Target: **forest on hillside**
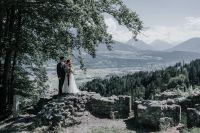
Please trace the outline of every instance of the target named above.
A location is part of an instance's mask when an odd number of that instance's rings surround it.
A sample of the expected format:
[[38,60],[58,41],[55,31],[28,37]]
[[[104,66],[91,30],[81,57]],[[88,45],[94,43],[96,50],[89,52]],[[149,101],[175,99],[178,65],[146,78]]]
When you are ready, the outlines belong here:
[[104,96],[119,95],[128,95],[132,96],[133,100],[140,99],[154,99],[155,94],[168,90],[179,90],[184,92],[188,91],[189,87],[194,89],[199,87],[200,81],[200,59],[195,59],[197,60],[192,61],[189,63],[177,63],[173,66],[170,66],[164,69],[153,71],[142,71],[131,74],[129,74],[122,76],[112,76],[108,78],[104,79],[95,79],[87,83],[80,87],[82,89],[81,90],[98,92],[99,93]]

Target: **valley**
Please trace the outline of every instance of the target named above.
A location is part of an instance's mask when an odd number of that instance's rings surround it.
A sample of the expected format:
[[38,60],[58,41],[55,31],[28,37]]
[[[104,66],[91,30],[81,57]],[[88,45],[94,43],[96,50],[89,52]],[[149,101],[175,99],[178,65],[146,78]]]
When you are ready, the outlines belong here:
[[[161,69],[165,68],[168,66],[173,65],[178,62],[185,62],[185,63],[195,59],[200,58],[200,53],[185,51],[168,51],[146,50],[142,50],[135,47],[134,45],[126,44],[120,42],[114,41],[113,45],[111,46],[113,47],[111,51],[108,50],[104,44],[100,44],[98,48],[97,49],[97,53],[96,58],[93,58],[89,55],[83,52],[83,56],[87,70],[86,73],[79,69],[79,64],[74,58],[73,61],[75,68],[75,76],[78,86],[79,86],[93,79],[98,78],[104,78],[109,77],[113,75],[123,75],[132,73],[140,71],[149,71]],[[48,82],[51,91],[48,90],[48,93],[53,94],[57,93],[57,85],[56,66],[56,62],[52,61],[53,62],[48,62],[47,67],[49,80]]]

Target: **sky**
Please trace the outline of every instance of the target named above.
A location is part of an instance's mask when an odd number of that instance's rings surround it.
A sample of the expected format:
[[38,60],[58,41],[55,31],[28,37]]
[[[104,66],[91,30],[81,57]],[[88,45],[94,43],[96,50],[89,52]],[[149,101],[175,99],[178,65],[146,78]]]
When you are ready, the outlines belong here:
[[[200,37],[200,0],[123,0],[127,7],[138,14],[144,24],[144,28],[142,32],[143,33],[138,36],[138,39],[142,40],[147,43],[150,43],[156,40],[160,40],[168,42],[175,45],[179,43],[194,37]],[[121,42],[125,42],[129,40],[132,36],[130,32],[125,27],[121,26],[119,26],[112,16],[106,15],[105,17],[105,21],[108,26],[108,32],[112,34],[113,35],[113,39]]]

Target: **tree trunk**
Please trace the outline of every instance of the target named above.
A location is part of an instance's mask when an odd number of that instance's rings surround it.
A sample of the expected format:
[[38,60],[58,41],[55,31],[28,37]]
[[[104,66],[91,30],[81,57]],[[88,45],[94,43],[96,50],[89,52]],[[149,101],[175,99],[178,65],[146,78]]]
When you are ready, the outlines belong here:
[[16,41],[15,46],[14,50],[15,48],[14,54],[12,67],[11,76],[11,80],[9,89],[8,98],[10,107],[12,108],[13,103],[14,89],[15,76],[14,74],[16,65],[17,59],[18,46],[20,41],[21,27],[21,21],[22,17],[21,14],[22,16],[21,12],[21,8],[19,7],[18,6],[17,21],[17,26],[15,35]]
[[2,82],[2,76],[3,68],[2,70],[3,65],[2,67],[3,59],[3,47],[1,46],[3,46],[2,42],[2,38],[3,26],[3,18],[2,9],[0,9],[0,88],[1,90]]
[[2,55],[1,53],[2,51],[2,47],[1,49],[2,44],[2,40],[3,26],[3,18],[5,17],[4,14],[4,10],[3,5],[4,4],[0,3],[0,8],[1,6],[0,11],[0,57]]
[[[3,50],[2,38],[3,36],[4,35],[6,34],[5,30],[3,30],[5,31],[1,30],[0,37],[0,45],[1,43],[0,48],[1,48],[0,51],[1,49],[0,53],[1,51],[0,57],[1,55],[1,68],[0,73],[1,71],[0,75],[1,73],[0,77],[1,75],[1,80],[0,95],[0,102],[1,100],[0,105],[0,114],[2,115],[6,107],[5,108],[6,102],[6,91],[3,87],[3,75],[4,71],[3,66],[4,68],[3,61],[3,52],[6,52],[4,51]],[[2,11],[2,7],[1,10],[0,14],[1,13],[0,15],[2,16],[0,16],[3,20],[3,17],[6,17],[6,22],[4,22],[8,25],[9,20],[8,15],[9,14],[9,10],[6,10],[6,14],[7,16],[3,16]],[[0,27],[2,29],[3,29],[3,24],[1,20]],[[0,118],[2,118],[1,116]]]
[[15,51],[13,59],[12,63],[13,62],[11,70],[11,77],[10,86],[8,88],[8,103],[11,110],[13,103],[14,89],[14,81],[15,77],[14,79],[14,74],[16,63],[17,56],[17,52]]
[[3,36],[3,31],[4,33],[3,28],[3,19],[5,16],[4,17],[4,12],[3,3],[0,3],[0,8],[1,6],[0,11],[0,86],[2,86],[2,80],[3,66],[3,43],[2,45],[3,38],[2,40]]
[[10,114],[10,109],[8,113],[7,111],[8,97],[8,91],[10,75],[9,74],[11,66],[11,60],[13,51],[12,44],[12,39],[14,31],[15,12],[15,6],[13,6],[9,9],[7,9],[7,19],[6,23],[7,27],[5,31],[6,32],[8,32],[5,34],[8,40],[6,41],[10,44],[8,44],[8,49],[7,47],[6,52],[4,64],[3,78],[1,91],[0,95],[1,93],[0,112],[0,113],[4,115],[4,116],[8,115],[9,112]]
[[18,95],[14,95],[13,102],[13,108],[12,106],[13,113],[13,117],[16,118],[19,116],[19,110],[20,100],[20,96]]
[[8,114],[7,113],[6,111],[7,109],[7,99],[8,93],[7,95],[8,87],[9,73],[11,64],[12,50],[10,49],[6,51],[6,54],[4,66],[3,79],[1,91],[1,100],[0,104],[1,104],[0,112],[4,115]]

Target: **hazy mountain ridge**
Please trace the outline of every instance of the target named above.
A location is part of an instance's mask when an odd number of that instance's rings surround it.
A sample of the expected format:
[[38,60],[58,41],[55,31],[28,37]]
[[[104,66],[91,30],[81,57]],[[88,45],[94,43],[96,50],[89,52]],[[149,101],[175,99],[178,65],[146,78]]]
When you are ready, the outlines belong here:
[[157,50],[161,51],[169,49],[173,47],[173,45],[167,42],[160,40],[157,40],[153,41],[150,45],[154,47],[155,50]]
[[126,43],[126,44],[131,45],[140,50],[156,50],[154,47],[148,44],[141,40],[136,41],[132,39],[127,42]]
[[125,43],[126,44],[131,45],[140,50],[146,50],[159,51],[163,51],[171,48],[175,46],[167,42],[160,40],[156,40],[149,44],[144,42],[145,41],[140,40],[136,41],[132,39]]
[[190,39],[181,43],[178,45],[172,48],[167,50],[168,51],[182,51],[193,52],[200,53],[200,38],[193,38],[191,39]]
[[115,41],[114,42],[112,46],[113,47],[111,51],[107,50],[106,45],[104,44],[99,45],[97,49],[97,55],[95,59],[92,59],[89,55],[85,57],[88,67],[97,68],[112,68],[117,67],[115,68],[126,67],[142,67],[146,65],[153,64],[162,64],[174,62],[183,61],[190,61],[197,58],[200,58],[200,53],[191,52],[183,51],[164,51],[146,50],[142,50],[135,47],[136,46]]

